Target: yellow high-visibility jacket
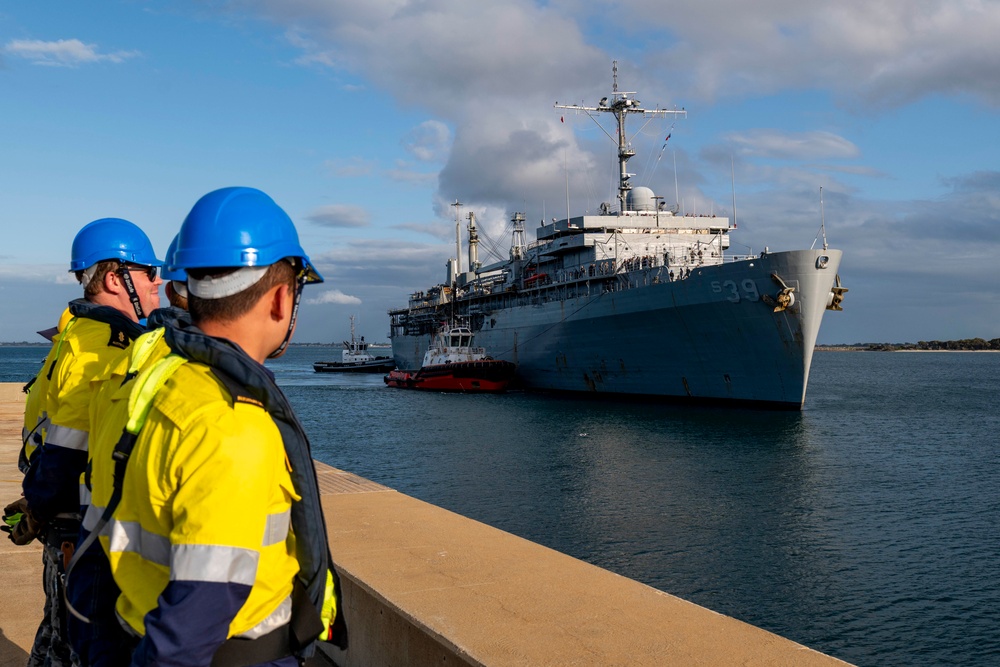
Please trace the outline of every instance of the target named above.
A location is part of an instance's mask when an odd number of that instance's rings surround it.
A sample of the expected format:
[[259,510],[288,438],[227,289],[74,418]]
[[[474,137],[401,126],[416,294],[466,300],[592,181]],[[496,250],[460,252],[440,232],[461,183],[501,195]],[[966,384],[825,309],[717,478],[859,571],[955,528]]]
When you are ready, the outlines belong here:
[[60,343],[62,335],[73,316],[69,308],[65,308],[57,325],[57,334],[52,340],[52,345],[39,372],[31,383],[26,400],[22,433],[23,452],[19,459],[19,466],[22,472],[27,472],[29,462],[34,452],[44,441],[48,424],[48,414],[46,408],[46,402],[50,375],[54,370],[54,364],[61,351]]
[[[129,461],[120,502],[107,529],[106,548],[120,593],[117,614],[137,633],[145,636],[139,650],[169,662],[168,655],[181,655],[207,665],[218,646],[230,636],[256,638],[290,621],[292,582],[299,569],[290,520],[291,501],[296,499],[282,440],[275,423],[261,405],[242,399],[236,402],[208,366],[191,361],[177,368],[154,398]],[[131,382],[114,393],[97,437],[102,444],[122,434]],[[108,467],[95,461],[92,476],[95,505],[104,505],[110,496]],[[101,459],[109,451],[101,444]]]
[[92,399],[90,381],[106,372],[107,368],[142,330],[140,326],[112,308],[77,300],[69,305],[75,316],[60,336],[58,357],[54,360],[44,400],[44,408],[48,421],[43,445],[33,453],[23,484],[24,493],[33,514],[37,519],[48,520],[60,514],[77,514],[87,498],[81,498],[81,477],[86,467],[89,438],[89,412]]

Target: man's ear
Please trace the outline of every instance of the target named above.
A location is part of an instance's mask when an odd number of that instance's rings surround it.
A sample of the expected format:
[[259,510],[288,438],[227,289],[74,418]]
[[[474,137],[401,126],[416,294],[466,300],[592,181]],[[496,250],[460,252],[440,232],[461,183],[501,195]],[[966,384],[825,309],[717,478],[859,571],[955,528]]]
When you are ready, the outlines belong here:
[[124,289],[120,275],[115,271],[108,271],[104,274],[103,281],[103,287],[105,292],[114,295],[121,293]]
[[268,298],[270,301],[270,316],[276,321],[280,321],[288,317],[292,307],[292,292],[287,285],[281,284],[273,287],[268,293]]

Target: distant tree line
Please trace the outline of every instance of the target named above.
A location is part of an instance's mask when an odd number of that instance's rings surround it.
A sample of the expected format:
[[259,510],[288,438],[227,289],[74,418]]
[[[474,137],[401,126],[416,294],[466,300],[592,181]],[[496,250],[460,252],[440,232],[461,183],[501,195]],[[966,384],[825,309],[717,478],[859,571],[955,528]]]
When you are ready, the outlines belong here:
[[989,340],[980,338],[946,341],[919,341],[915,343],[868,343],[863,348],[872,351],[924,350],[955,351],[984,351],[991,350],[1000,351],[1000,337]]

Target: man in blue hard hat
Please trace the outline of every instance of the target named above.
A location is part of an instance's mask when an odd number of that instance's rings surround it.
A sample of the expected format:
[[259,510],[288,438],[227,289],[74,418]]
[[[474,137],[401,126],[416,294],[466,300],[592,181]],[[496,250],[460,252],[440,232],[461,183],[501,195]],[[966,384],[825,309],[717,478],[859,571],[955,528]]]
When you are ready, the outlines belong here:
[[45,382],[44,395],[38,395],[36,432],[44,433],[39,446],[25,456],[27,467],[23,484],[24,497],[5,511],[5,515],[21,514],[21,520],[10,526],[10,538],[23,545],[38,537],[43,541],[43,579],[46,596],[45,612],[30,655],[28,666],[77,664],[79,657],[67,643],[67,625],[63,599],[62,576],[79,534],[81,508],[90,502],[80,482],[87,463],[90,392],[89,382],[144,330],[138,322],[159,306],[159,279],[156,272],[160,264],[146,235],[134,223],[118,218],[103,218],[87,224],[77,233],[72,246],[70,268],[84,289],[84,297],[69,303],[70,318],[56,338],[42,370]]
[[147,330],[91,381],[90,424],[86,486],[92,492],[90,504],[85,509],[76,550],[65,577],[70,636],[83,664],[92,667],[116,667],[130,662],[132,643],[114,612],[120,591],[113,578],[106,553],[97,542],[97,533],[106,523],[104,515],[110,499],[101,486],[92,484],[93,477],[113,474],[113,450],[122,429],[116,420],[128,395],[127,381],[171,352],[163,340],[164,325],[179,321],[188,321],[185,271],[172,266],[177,242],[176,236],[168,247],[160,273],[169,305],[152,311],[147,318]]
[[291,218],[269,197],[257,189],[237,187],[212,191],[195,204],[178,233],[173,266],[186,271],[191,322],[166,326],[164,338],[171,352],[122,387],[111,408],[120,423],[116,459],[128,461],[112,473],[110,464],[94,461],[94,498],[108,498],[111,515],[107,527],[98,531],[120,590],[116,612],[137,640],[132,665],[293,665],[312,654],[319,638],[346,646],[346,634],[308,440],[291,407],[263,362],[284,352],[293,334],[303,286],[323,281],[301,247]]

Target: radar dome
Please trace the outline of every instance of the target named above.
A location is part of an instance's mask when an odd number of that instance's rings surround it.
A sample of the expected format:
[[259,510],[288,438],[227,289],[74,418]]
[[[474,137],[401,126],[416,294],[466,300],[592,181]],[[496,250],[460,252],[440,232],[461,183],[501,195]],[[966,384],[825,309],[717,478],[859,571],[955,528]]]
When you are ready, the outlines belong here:
[[650,188],[641,186],[629,191],[626,198],[627,206],[628,210],[635,211],[641,211],[656,212],[656,200],[654,197],[654,193]]

